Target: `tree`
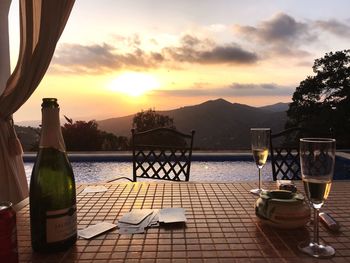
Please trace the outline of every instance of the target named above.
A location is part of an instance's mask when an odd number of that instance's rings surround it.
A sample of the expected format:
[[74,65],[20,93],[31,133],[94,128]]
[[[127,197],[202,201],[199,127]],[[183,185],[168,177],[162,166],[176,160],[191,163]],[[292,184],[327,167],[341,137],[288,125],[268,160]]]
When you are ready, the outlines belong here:
[[27,127],[15,125],[14,126],[18,137],[21,142],[22,147],[24,151],[38,151],[39,147],[40,132],[40,128],[36,128],[28,126]]
[[66,146],[67,150],[72,151],[93,151],[100,150],[100,146],[102,142],[100,134],[101,133],[98,129],[98,124],[92,120],[87,122],[83,121],[79,121],[73,122],[72,120],[62,126],[62,131]]
[[[139,112],[134,116],[132,125],[136,132],[141,132],[157,128],[166,127],[164,128],[176,129],[173,119],[166,115],[162,115],[158,113],[152,109],[148,109],[147,111],[143,111]],[[151,145],[175,145],[182,146],[187,142],[177,137],[166,131],[163,131],[156,135],[152,134],[144,135],[138,138],[138,143],[141,143]]]
[[350,129],[350,50],[326,53],[324,57],[315,60],[313,67],[314,76],[309,76],[300,83],[293,95],[292,102],[289,106],[287,113],[289,119],[286,124],[286,128],[291,127],[298,126],[323,133],[331,132],[337,139],[337,145],[348,146],[350,145],[349,133]]
[[119,137],[113,134],[102,131],[98,129],[98,124],[92,120],[87,122],[83,121],[79,121],[73,122],[73,120],[65,117],[67,121],[62,128],[62,131],[66,146],[68,151],[98,151],[102,150],[106,151],[115,150],[126,150],[128,147],[128,140],[126,137],[120,136]]
[[161,127],[165,127],[175,129],[174,122],[173,124],[173,119],[168,116],[159,114],[153,109],[148,109],[147,111],[143,111],[139,112],[134,116],[132,125],[134,129],[138,132],[140,132],[152,129]]
[[127,150],[129,147],[128,138],[124,136],[117,136],[111,133],[109,133],[102,131],[104,132],[101,132],[102,141],[101,150],[105,151],[122,150]]

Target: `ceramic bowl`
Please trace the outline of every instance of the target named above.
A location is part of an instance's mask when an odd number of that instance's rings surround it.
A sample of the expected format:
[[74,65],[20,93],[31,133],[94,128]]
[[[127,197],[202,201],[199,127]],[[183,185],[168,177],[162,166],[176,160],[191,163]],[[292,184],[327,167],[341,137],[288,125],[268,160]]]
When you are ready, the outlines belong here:
[[260,194],[260,198],[256,201],[255,208],[256,214],[259,219],[263,223],[279,228],[286,229],[290,229],[302,227],[306,225],[310,219],[310,208],[306,202],[304,196],[300,193],[294,193],[290,191],[282,190],[276,190],[272,191],[264,191]]

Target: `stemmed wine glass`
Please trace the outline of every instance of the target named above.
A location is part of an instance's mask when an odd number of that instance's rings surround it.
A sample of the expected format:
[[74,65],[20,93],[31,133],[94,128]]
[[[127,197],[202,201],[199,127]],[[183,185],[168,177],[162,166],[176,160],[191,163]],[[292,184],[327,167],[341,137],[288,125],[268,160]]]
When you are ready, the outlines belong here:
[[328,196],[331,188],[335,161],[335,147],[336,143],[335,139],[325,138],[304,138],[300,140],[300,151],[301,173],[305,191],[308,199],[314,211],[314,230],[313,241],[299,244],[299,249],[309,255],[318,258],[322,258],[329,257],[335,254],[335,250],[331,246],[319,244],[319,209],[321,208]]
[[251,128],[251,146],[254,159],[259,171],[259,188],[250,190],[252,194],[258,195],[263,191],[262,186],[261,170],[265,164],[268,156],[268,152],[270,140],[270,129],[268,128]]

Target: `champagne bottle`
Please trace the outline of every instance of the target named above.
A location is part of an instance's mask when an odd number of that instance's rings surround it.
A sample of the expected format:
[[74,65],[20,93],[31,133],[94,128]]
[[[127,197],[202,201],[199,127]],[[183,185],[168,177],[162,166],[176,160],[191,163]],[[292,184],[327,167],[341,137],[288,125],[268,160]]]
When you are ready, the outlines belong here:
[[52,252],[61,251],[67,249],[75,243],[77,238],[76,194],[74,174],[65,151],[65,145],[61,130],[59,116],[59,106],[56,98],[44,98],[42,105],[42,127],[38,154],[32,172],[30,183],[30,195],[29,193],[30,207],[31,237],[33,250],[40,252]]

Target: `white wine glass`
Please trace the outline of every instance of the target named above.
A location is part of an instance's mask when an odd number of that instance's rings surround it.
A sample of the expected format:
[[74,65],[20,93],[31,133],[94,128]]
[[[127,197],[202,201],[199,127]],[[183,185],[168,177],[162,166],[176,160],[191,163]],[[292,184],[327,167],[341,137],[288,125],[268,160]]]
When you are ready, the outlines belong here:
[[300,141],[300,158],[302,178],[306,195],[314,211],[314,221],[313,240],[310,242],[304,242],[299,245],[299,249],[303,252],[311,256],[318,258],[325,258],[333,256],[335,254],[335,250],[331,246],[319,244],[319,211],[329,194],[331,187],[333,176],[335,161],[335,153],[336,143],[335,139],[325,138],[302,138]]
[[263,191],[262,186],[261,170],[265,164],[268,156],[270,140],[270,133],[271,133],[269,128],[251,128],[251,145],[253,156],[259,172],[259,187],[255,189],[249,190],[253,194],[258,195]]

